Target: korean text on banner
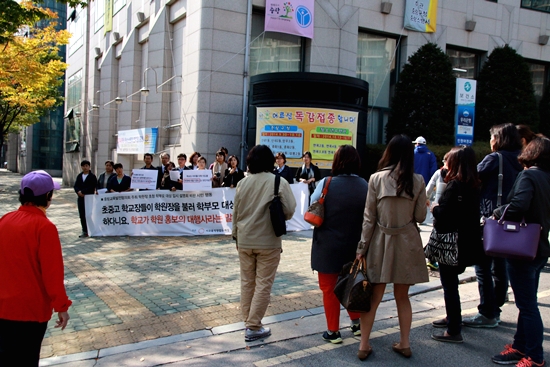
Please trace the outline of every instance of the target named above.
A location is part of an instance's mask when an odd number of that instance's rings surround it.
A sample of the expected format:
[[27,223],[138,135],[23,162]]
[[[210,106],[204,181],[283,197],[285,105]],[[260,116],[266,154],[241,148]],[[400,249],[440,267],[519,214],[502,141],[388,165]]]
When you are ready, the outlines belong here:
[[[88,233],[92,236],[155,236],[210,235],[231,234],[233,221],[232,215],[235,189],[225,188],[216,188],[209,192],[184,192],[180,191],[172,192],[162,190],[133,192],[115,193],[100,195],[86,195],[85,199]],[[311,229],[310,225],[302,219],[307,208],[309,196],[308,186],[301,183],[290,185],[297,203],[294,217],[287,222],[287,231],[298,231]]]
[[476,80],[457,78],[456,81],[455,109],[455,145],[472,145],[473,143],[475,112],[476,90],[477,84]]
[[270,31],[291,34],[308,38],[313,39],[314,29],[314,10],[315,0],[295,0],[291,1],[273,0],[266,0],[265,21],[265,31]]
[[212,172],[209,170],[183,170],[182,173],[182,179],[183,191],[212,191]]
[[280,152],[284,153],[287,159],[287,165],[291,167],[300,167],[303,163],[301,159],[303,152],[310,151],[314,162],[319,168],[328,169],[332,167],[333,156],[339,146],[347,144],[356,146],[358,118],[358,112],[350,111],[304,107],[275,107],[263,108],[257,107],[257,116],[256,144],[268,145],[274,153]]
[[142,189],[155,190],[156,188],[157,178],[158,172],[157,170],[137,169],[132,170],[131,183],[131,188],[136,189]]
[[406,0],[406,4],[404,20],[404,27],[407,29],[420,32],[431,33],[436,32],[437,15],[438,1],[436,0]]
[[117,148],[117,154],[134,154],[155,153],[156,149],[156,144],[158,133],[158,128],[139,128],[141,129],[125,130],[118,131]]

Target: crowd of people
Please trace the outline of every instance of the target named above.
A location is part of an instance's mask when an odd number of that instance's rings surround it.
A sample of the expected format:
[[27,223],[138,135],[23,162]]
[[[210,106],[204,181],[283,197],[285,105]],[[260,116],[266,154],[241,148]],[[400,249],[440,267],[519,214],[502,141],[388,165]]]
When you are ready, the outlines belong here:
[[[312,232],[311,267],[318,272],[319,287],[322,292],[327,328],[321,338],[332,343],[343,343],[339,325],[340,304],[333,291],[342,266],[354,260],[365,261],[368,280],[373,286],[369,312],[349,312],[351,332],[361,337],[357,358],[365,361],[373,351],[370,338],[377,310],[388,282],[393,284],[400,331],[399,340],[392,344],[392,350],[407,359],[412,356],[410,333],[413,314],[408,292],[411,285],[429,281],[424,252],[417,224],[423,222],[429,210],[434,216],[434,229],[441,233],[458,232],[458,265],[439,264],[440,279],[444,294],[446,317],[431,324],[445,331],[432,333],[432,339],[440,342],[463,343],[462,326],[496,328],[500,322],[500,308],[506,301],[509,282],[519,311],[514,339],[492,358],[492,362],[526,367],[544,366],[543,344],[543,324],[536,300],[540,274],[550,255],[548,236],[550,227],[550,140],[544,136],[520,135],[521,129],[510,123],[491,127],[491,152],[477,165],[474,149],[458,145],[445,154],[443,167],[431,173],[435,156],[425,146],[427,141],[421,137],[412,142],[406,135],[397,135],[390,140],[374,173],[368,182],[359,176],[361,162],[357,150],[351,145],[340,146],[335,153],[329,180],[322,177],[309,152],[304,153],[302,166],[293,175],[282,152],[275,154],[265,144],[251,148],[246,160],[247,176],[239,167],[238,158],[219,150],[211,167],[214,187],[235,187],[232,236],[236,243],[240,266],[242,315],[246,328],[244,337],[247,342],[271,336],[270,328],[262,324],[282,252],[282,238],[276,235],[270,219],[270,208],[275,195],[280,199],[283,215],[287,221],[294,215],[296,203],[289,184],[296,180],[308,185],[312,202],[318,200],[325,190],[324,222]],[[71,304],[63,285],[63,264],[57,228],[45,217],[54,192],[59,187],[45,171],[34,171],[22,177],[20,194],[21,208],[0,218],[0,231],[7,236],[0,246],[0,259],[18,259],[1,262],[0,283],[9,286],[0,288],[0,364],[27,359],[28,365],[38,365],[40,346],[52,309],[58,313],[57,327],[65,328],[69,319],[68,309]],[[504,215],[509,219],[541,224],[542,229],[536,257],[533,261],[490,257],[484,253],[480,231],[480,217],[500,218]],[[104,187],[109,191],[128,190],[129,186],[121,164],[106,163],[106,171],[97,178],[90,172],[90,162],[84,161],[75,185],[80,211],[82,198]],[[178,166],[171,162],[168,154],[161,155],[161,167],[152,167],[152,155],[145,154],[143,169],[158,169],[158,189],[171,190],[180,187],[165,174],[171,170],[206,169],[206,160],[195,151],[187,167],[185,154],[178,155]],[[462,319],[458,276],[470,265],[475,265],[480,295],[479,314]],[[415,173],[423,164],[417,154],[426,155],[429,166],[425,172]],[[433,202],[428,199],[439,187],[441,192]],[[16,250],[11,243],[19,243]]]

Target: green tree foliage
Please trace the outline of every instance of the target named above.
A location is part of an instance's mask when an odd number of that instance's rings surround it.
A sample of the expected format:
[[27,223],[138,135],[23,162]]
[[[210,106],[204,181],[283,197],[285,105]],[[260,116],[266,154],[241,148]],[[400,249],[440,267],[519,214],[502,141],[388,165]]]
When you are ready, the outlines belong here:
[[489,130],[492,126],[504,123],[523,124],[530,126],[533,131],[538,131],[538,124],[539,120],[531,74],[528,66],[523,57],[510,47],[506,46],[494,49],[484,64],[479,74],[477,86],[475,131],[474,135],[476,140],[489,140]]
[[539,132],[543,134],[548,137],[550,137],[550,84],[548,84],[544,91],[543,96],[539,104],[539,115],[540,117]]
[[427,43],[409,58],[400,75],[391,104],[391,114],[386,129],[387,141],[396,134],[406,134],[412,138],[422,135],[426,138],[429,144],[452,144],[454,139],[454,108],[455,80],[452,70],[452,65],[449,58],[436,44]]

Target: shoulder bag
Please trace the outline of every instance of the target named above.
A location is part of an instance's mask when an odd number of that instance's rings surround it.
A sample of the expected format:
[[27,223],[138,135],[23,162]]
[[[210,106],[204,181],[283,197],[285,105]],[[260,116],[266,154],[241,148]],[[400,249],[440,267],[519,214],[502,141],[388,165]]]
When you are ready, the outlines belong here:
[[321,196],[318,201],[313,202],[308,208],[304,215],[304,220],[315,227],[321,226],[324,220],[324,204],[325,198],[328,192],[328,187],[330,183],[332,177],[330,175],[326,180]]
[[269,207],[270,213],[270,217],[272,224],[276,237],[279,237],[287,233],[286,228],[286,223],[281,200],[279,194],[280,175],[275,175],[275,180],[274,197]]
[[500,219],[498,220],[490,218],[486,218],[483,230],[483,245],[485,253],[490,256],[519,259],[532,261],[536,257],[542,225],[533,223],[526,223],[524,217],[521,222],[515,222],[504,220],[506,212],[509,206],[507,205]]
[[369,312],[371,308],[372,288],[372,284],[368,281],[366,273],[366,261],[364,256],[361,260],[355,260],[344,265],[340,273],[335,287],[334,292],[340,302],[348,311],[355,312]]

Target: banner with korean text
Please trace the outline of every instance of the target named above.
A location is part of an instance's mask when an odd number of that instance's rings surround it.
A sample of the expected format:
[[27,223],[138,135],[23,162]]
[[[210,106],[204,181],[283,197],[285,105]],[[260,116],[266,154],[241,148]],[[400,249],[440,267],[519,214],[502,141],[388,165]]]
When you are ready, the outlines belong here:
[[475,112],[476,88],[477,84],[476,80],[471,79],[457,78],[456,81],[455,106],[455,145],[466,145],[471,146],[473,143],[474,130]]
[[303,163],[301,159],[303,152],[310,150],[314,164],[323,169],[331,169],[333,156],[339,146],[347,144],[356,146],[358,116],[358,112],[339,110],[304,107],[269,107],[265,108],[257,107],[257,116],[256,144],[263,144],[269,146],[274,153],[280,152],[284,153],[287,159],[287,165],[291,167],[300,167]]
[[[88,235],[93,236],[182,236],[205,235],[231,235],[233,219],[232,215],[235,189],[227,188],[215,188],[208,192],[191,192],[177,191],[173,192],[162,190],[115,193],[100,195],[86,195],[85,200]],[[300,183],[290,185],[298,206],[293,217],[287,224],[287,231],[298,231],[311,229],[310,225],[304,221],[303,216],[308,207],[309,193],[307,185]]]
[[404,28],[415,31],[429,33],[433,33],[436,31],[438,0],[406,0],[406,4],[404,20]]
[[141,129],[125,130],[118,131],[117,144],[117,154],[133,154],[156,153],[156,145],[158,133],[158,128],[139,128]]
[[265,31],[270,31],[291,34],[308,38],[313,39],[314,31],[314,0],[295,0],[291,1],[275,0],[266,0],[265,21]]

